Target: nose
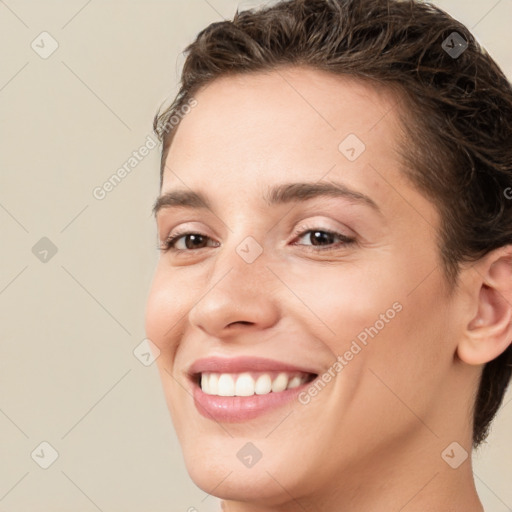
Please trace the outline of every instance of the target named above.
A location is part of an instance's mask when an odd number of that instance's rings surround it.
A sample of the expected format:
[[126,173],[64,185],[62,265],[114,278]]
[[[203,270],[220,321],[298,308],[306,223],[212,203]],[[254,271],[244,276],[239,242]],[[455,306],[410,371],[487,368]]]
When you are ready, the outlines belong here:
[[267,259],[264,252],[252,263],[245,261],[234,248],[225,247],[216,257],[213,271],[209,273],[209,280],[205,283],[202,295],[189,312],[189,320],[190,324],[202,330],[212,337],[221,338],[235,335],[248,330],[262,330],[273,326],[278,320],[280,315],[278,297],[279,281],[270,270],[266,268]]

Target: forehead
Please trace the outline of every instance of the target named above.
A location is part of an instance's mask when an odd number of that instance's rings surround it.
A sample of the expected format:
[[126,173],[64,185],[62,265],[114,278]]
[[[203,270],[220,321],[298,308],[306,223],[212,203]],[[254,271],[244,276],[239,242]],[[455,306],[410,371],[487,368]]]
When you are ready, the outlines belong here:
[[376,161],[384,156],[396,159],[395,148],[400,129],[395,112],[397,99],[388,89],[347,76],[340,76],[310,68],[288,67],[270,71],[222,77],[207,85],[196,94],[197,105],[181,122],[170,148],[167,163],[172,167],[195,164],[201,168],[238,170],[232,167],[233,160],[241,161],[249,172],[278,165],[282,167],[285,161],[300,160],[307,165],[317,162],[321,169],[323,162],[340,156],[340,144],[346,140],[357,143],[356,152],[365,151],[366,163],[372,154]]
[[195,97],[197,104],[181,122],[167,156],[163,179],[162,192],[179,188],[189,188],[224,201],[239,198],[240,204],[257,196],[262,200],[269,184],[335,180],[374,198],[376,202],[407,215],[411,214],[411,206],[425,216],[431,216],[431,206],[403,175],[401,159],[397,150],[403,134],[398,118],[398,96],[389,89],[371,82],[309,68],[287,67],[270,71],[222,77],[201,89]]

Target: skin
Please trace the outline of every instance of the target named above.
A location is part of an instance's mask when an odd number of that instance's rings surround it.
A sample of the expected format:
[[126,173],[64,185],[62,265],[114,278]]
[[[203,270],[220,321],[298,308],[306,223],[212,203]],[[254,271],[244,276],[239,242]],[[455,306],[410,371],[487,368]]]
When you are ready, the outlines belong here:
[[[223,499],[223,511],[235,512],[343,511],[420,512],[434,511],[475,512],[483,510],[474,487],[470,457],[453,470],[440,455],[453,441],[470,454],[472,429],[470,411],[483,365],[505,350],[511,338],[512,280],[510,247],[501,248],[462,269],[459,287],[449,290],[435,239],[440,220],[437,210],[407,179],[396,147],[403,136],[396,114],[396,97],[384,90],[357,80],[307,68],[289,67],[268,72],[217,79],[196,94],[198,105],[182,120],[168,154],[161,193],[186,188],[205,193],[212,204],[211,210],[188,208],[161,208],[157,215],[159,241],[163,241],[178,228],[208,237],[201,247],[184,253],[161,252],[146,310],[146,333],[160,351],[157,362],[167,402],[191,478],[203,490]],[[314,367],[320,375],[332,366],[337,354],[345,354],[354,339],[397,302],[403,307],[307,405],[294,402],[247,422],[219,423],[200,415],[195,407],[185,369],[200,357],[251,355]],[[374,200],[381,212],[345,198],[325,197],[268,207],[262,199],[268,187],[286,182],[340,182]],[[356,244],[342,245],[337,238],[318,247],[311,232],[296,237],[293,229],[303,226],[311,230],[334,231],[356,239]],[[337,148],[350,132],[362,139],[367,149],[352,163]],[[264,252],[249,265],[235,249],[250,235],[260,244]],[[249,440],[263,453],[260,462],[247,469],[235,455]],[[184,238],[175,247],[187,251]]]

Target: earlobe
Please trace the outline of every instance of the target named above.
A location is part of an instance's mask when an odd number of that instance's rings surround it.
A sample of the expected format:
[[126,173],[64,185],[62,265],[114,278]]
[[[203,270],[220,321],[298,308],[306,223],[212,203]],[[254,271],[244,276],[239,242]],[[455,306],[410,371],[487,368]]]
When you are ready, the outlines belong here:
[[468,364],[475,365],[485,364],[499,356],[512,343],[512,246],[506,246],[493,251],[480,260],[470,271],[477,273],[478,277],[474,282],[478,289],[475,294],[476,306],[476,313],[467,324],[464,337],[460,341],[457,347],[457,354],[460,359]]

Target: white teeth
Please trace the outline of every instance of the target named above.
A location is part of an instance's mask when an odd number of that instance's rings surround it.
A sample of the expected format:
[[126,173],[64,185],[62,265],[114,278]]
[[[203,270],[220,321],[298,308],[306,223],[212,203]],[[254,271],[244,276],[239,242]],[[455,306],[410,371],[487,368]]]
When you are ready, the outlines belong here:
[[208,382],[209,380],[208,387],[208,393],[213,395],[217,395],[218,393],[218,387],[219,375],[217,374],[213,374],[213,373],[209,375]]
[[288,375],[284,373],[281,373],[273,380],[272,385],[272,391],[274,392],[278,392],[283,391],[286,389],[288,382]]
[[302,379],[298,376],[296,376],[291,379],[290,380],[288,383],[287,389],[289,389],[297,387],[302,384]]
[[209,380],[210,380],[208,375],[204,373],[202,374],[201,375],[201,389],[207,394],[211,394],[210,391]]
[[235,391],[235,396],[250,396],[254,395],[255,387],[254,379],[247,373],[239,375],[239,376],[236,382]]
[[264,374],[259,376],[255,384],[255,393],[259,395],[266,394],[267,394],[271,391],[272,381],[270,375],[266,374]]
[[218,381],[218,387],[217,394],[220,396],[235,396],[235,382],[231,374],[220,374]]
[[201,373],[201,388],[203,392],[210,395],[225,396],[237,396],[246,397],[255,395],[264,395],[274,391],[274,393],[298,387],[307,381],[307,374],[288,374],[283,372],[276,375],[267,373],[260,374],[256,379],[248,372],[239,374],[217,373]]

